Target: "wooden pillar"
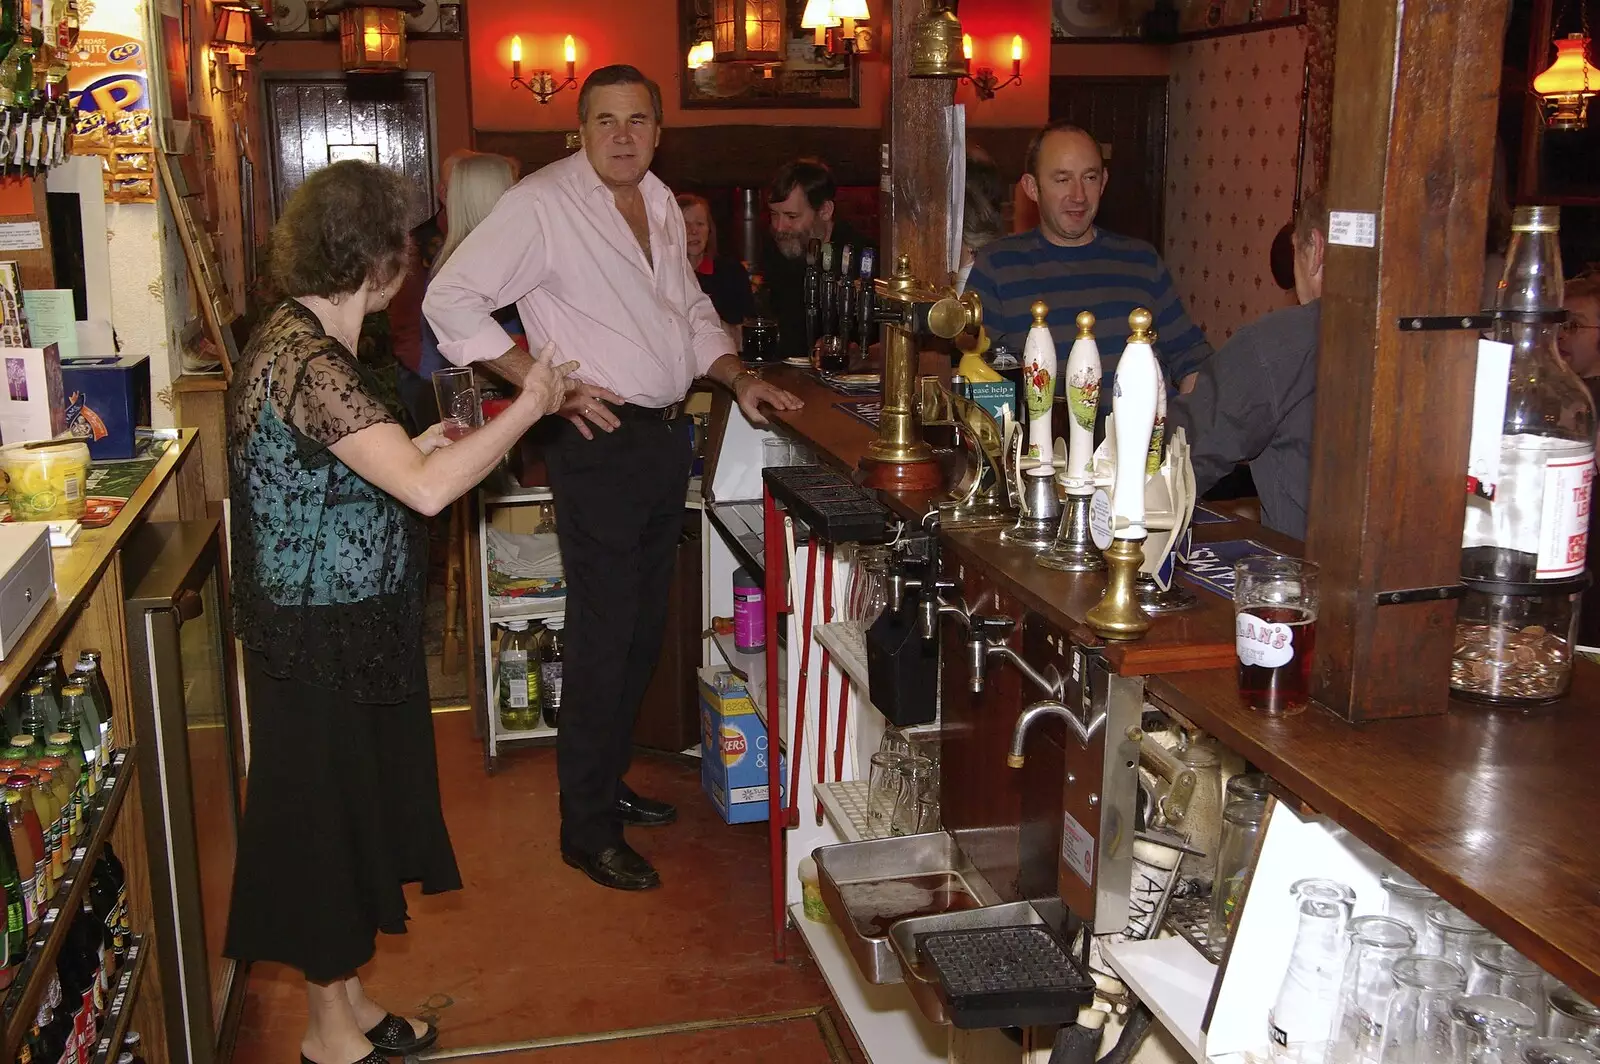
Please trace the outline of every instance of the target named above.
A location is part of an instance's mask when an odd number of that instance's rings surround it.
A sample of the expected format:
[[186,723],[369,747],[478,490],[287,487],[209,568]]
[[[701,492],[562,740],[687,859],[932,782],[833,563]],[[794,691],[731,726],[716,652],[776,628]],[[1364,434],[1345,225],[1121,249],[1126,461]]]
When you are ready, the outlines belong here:
[[1465,504],[1464,483],[1477,335],[1469,331],[1400,332],[1402,316],[1471,314],[1479,307],[1506,0],[1453,0],[1449,5],[1376,0],[1343,0],[1339,10],[1328,200],[1330,210],[1375,215],[1376,246],[1329,246],[1326,262],[1307,554],[1324,566],[1313,696],[1350,721],[1444,712],[1456,609],[1452,600],[1377,606],[1378,592],[1457,583]]
[[949,143],[944,112],[954,99],[954,81],[909,77],[915,24],[927,0],[890,0],[889,82],[885,105],[889,151],[889,187],[882,200],[881,242],[887,259],[879,265],[879,276],[891,275],[898,255],[909,255],[914,275],[924,282],[943,285],[950,272],[946,242],[949,192],[948,167]]

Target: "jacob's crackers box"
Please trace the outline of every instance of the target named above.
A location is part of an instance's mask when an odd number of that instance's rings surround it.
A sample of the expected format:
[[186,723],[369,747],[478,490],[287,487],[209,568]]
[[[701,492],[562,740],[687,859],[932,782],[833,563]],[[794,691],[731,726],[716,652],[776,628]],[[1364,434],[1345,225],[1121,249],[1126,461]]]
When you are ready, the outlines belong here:
[[699,681],[702,785],[725,820],[731,824],[765,821],[768,815],[768,768],[769,744],[766,729],[742,681],[733,673],[701,668]]

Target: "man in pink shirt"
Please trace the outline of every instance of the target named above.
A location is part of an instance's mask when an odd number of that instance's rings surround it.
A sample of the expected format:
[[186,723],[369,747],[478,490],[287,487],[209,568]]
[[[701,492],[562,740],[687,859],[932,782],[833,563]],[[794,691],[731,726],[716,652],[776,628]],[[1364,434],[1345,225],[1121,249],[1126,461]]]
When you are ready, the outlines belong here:
[[728,334],[688,264],[683,216],[670,190],[648,170],[660,134],[660,88],[632,66],[609,66],[590,74],[578,96],[583,151],[541,169],[507,192],[431,283],[423,306],[446,359],[460,366],[477,362],[513,383],[523,379],[531,358],[491,318],[494,309],[515,303],[534,351],[548,341],[582,363],[556,440],[545,449],[568,588],[563,700],[557,749],[561,797],[563,859],[604,886],[635,891],[660,885],[657,871],[623,839],[622,825],[666,824],[677,816],[673,806],[636,795],[622,780],[630,762],[632,724],[659,655],[691,461],[691,429],[681,403],[694,378],[705,376],[731,389],[746,416],[761,424],[760,405],[798,410],[799,399],[741,366]]

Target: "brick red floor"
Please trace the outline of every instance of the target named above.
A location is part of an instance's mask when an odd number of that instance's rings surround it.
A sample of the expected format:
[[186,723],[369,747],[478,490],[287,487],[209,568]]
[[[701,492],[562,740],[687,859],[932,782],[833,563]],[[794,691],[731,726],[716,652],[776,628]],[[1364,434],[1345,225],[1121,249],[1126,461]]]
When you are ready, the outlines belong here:
[[[410,934],[379,939],[378,956],[362,974],[374,998],[396,1011],[429,1012],[442,1028],[441,1047],[457,1047],[684,1022],[764,1015],[831,1004],[829,993],[797,934],[789,935],[789,960],[782,966],[771,961],[765,824],[731,827],[723,823],[700,789],[697,763],[641,754],[628,778],[637,791],[677,803],[681,820],[671,827],[630,831],[630,841],[659,867],[665,886],[639,895],[604,890],[560,862],[554,749],[507,752],[495,777],[484,775],[481,752],[465,712],[435,715],[445,810],[466,888],[457,893],[426,898],[412,894]],[[801,1064],[830,1060],[814,1020],[805,1020],[520,1054],[505,1059],[568,1064],[756,1059],[763,1056]],[[289,969],[261,964],[252,971],[235,1061],[239,1064],[286,1064],[297,1059],[305,1012],[303,984]]]

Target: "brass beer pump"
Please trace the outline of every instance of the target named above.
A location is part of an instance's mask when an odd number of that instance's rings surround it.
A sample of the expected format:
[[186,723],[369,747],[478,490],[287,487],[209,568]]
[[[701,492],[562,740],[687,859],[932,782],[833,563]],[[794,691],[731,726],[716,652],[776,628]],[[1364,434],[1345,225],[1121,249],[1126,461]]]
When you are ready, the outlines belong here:
[[1086,623],[1104,640],[1136,640],[1148,630],[1152,621],[1137,601],[1136,582],[1144,560],[1146,463],[1156,415],[1157,389],[1165,386],[1151,344],[1152,315],[1141,307],[1129,315],[1130,338],[1117,367],[1113,412],[1117,464],[1112,503],[1111,533],[1114,540],[1104,552],[1108,573],[1105,595],[1085,616]]
[[981,305],[975,292],[960,296],[922,284],[911,272],[909,256],[900,255],[893,275],[877,280],[876,320],[883,325],[882,407],[878,435],[861,461],[867,487],[894,490],[934,490],[943,486],[943,473],[929,445],[922,439],[916,419],[915,400],[918,364],[917,337],[930,336],[948,340],[982,324]]

